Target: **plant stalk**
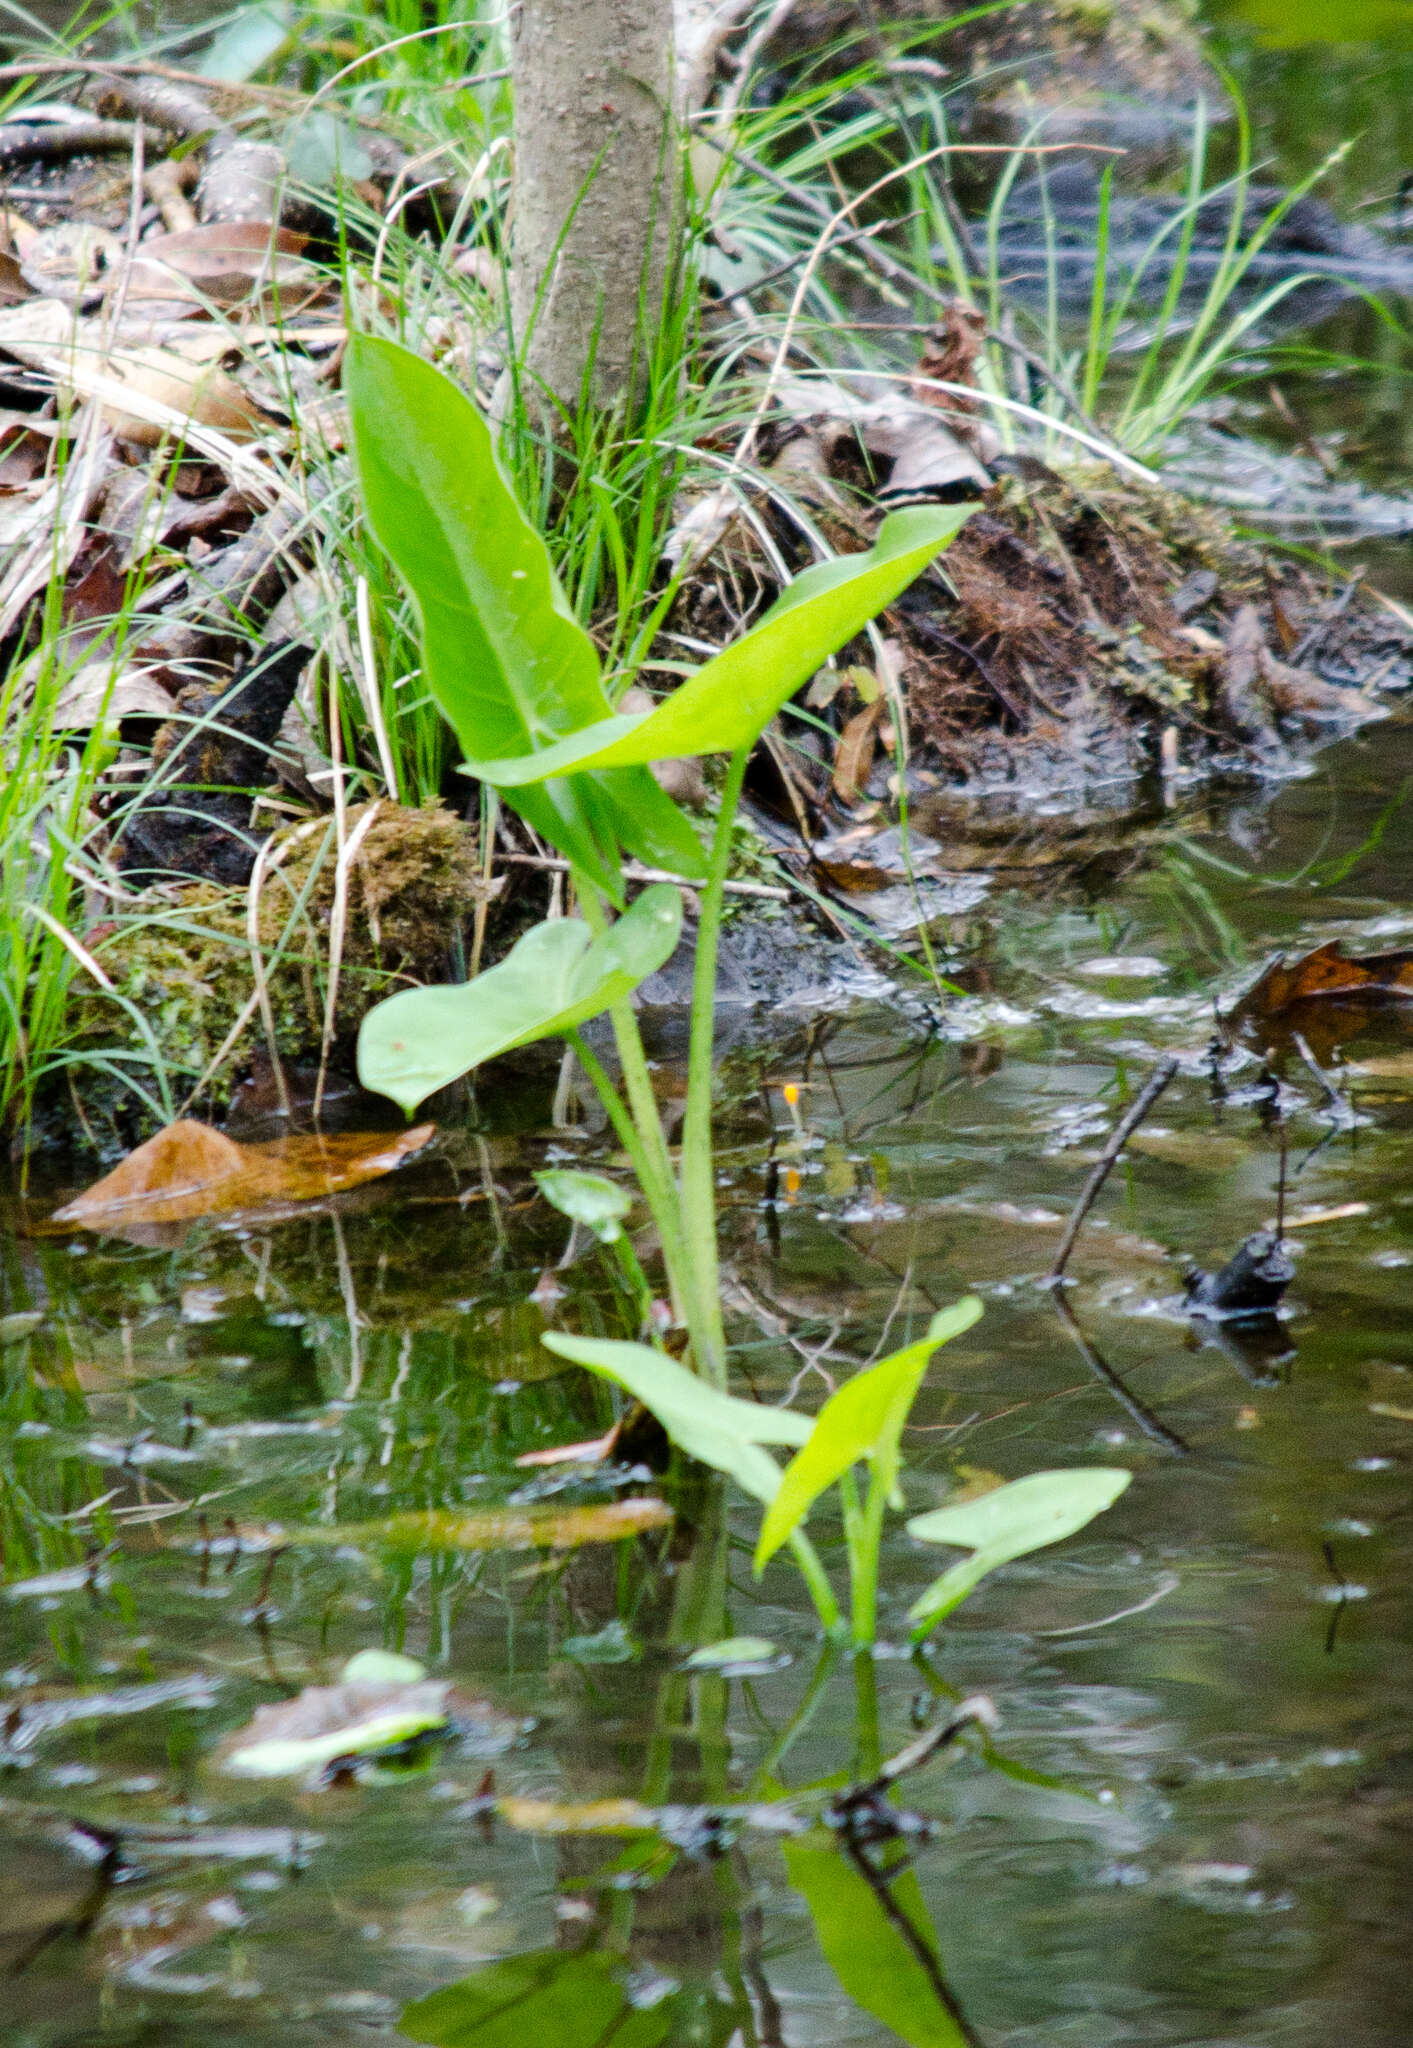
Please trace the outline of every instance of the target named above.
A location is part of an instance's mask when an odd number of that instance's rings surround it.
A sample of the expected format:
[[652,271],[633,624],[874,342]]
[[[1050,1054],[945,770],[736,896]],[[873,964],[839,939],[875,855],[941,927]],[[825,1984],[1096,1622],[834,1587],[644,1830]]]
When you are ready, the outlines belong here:
[[712,1112],[715,994],[719,939],[733,827],[750,753],[750,746],[739,748],[731,757],[721,795],[707,878],[701,897],[691,1003],[688,1090],[680,1159],[680,1209],[685,1250],[690,1261],[692,1296],[697,1311],[693,1322],[693,1347],[698,1371],[714,1386],[726,1386],[726,1345],[720,1299],[711,1119]]

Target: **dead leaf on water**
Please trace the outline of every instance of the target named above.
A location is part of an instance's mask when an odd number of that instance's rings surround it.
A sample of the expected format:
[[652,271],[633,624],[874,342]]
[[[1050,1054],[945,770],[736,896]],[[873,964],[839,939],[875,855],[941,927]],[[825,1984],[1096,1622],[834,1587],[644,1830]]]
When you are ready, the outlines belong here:
[[1258,980],[1239,1001],[1234,1014],[1238,1019],[1259,1024],[1280,1016],[1298,1004],[1336,1000],[1348,1003],[1393,1000],[1413,1000],[1413,948],[1351,958],[1344,955],[1337,941],[1330,941],[1290,963],[1282,954],[1269,964]]
[[326,1136],[297,1136],[246,1146],[195,1120],[185,1119],[165,1128],[123,1160],[119,1166],[53,1215],[51,1224],[99,1230],[121,1229],[133,1224],[165,1223],[256,1208],[273,1203],[319,1200],[390,1173],[429,1143],[437,1127],[429,1122],[399,1134],[344,1133]]
[[336,1544],[378,1542],[398,1547],[472,1551],[501,1550],[570,1550],[585,1544],[617,1542],[669,1525],[674,1516],[668,1504],[655,1496],[639,1496],[606,1503],[565,1507],[551,1503],[462,1511],[450,1509],[403,1512],[376,1523],[289,1531],[291,1542]]
[[[1371,1213],[1371,1204],[1366,1201],[1352,1201],[1341,1204],[1288,1213],[1284,1218],[1283,1229],[1287,1234],[1304,1229],[1365,1216]],[[1278,1228],[1276,1219],[1270,1219],[1265,1226],[1266,1230],[1274,1231]]]
[[548,1836],[571,1835],[624,1835],[659,1831],[659,1812],[647,1805],[629,1798],[613,1798],[590,1802],[568,1802],[510,1796],[497,1800],[496,1812],[501,1821],[523,1833]]
[[614,1422],[607,1432],[598,1438],[561,1445],[522,1454],[514,1460],[518,1468],[549,1467],[566,1463],[580,1463],[595,1464],[607,1461],[617,1445],[622,1427],[621,1419]]
[[495,1712],[482,1701],[458,1698],[448,1680],[432,1679],[416,1660],[372,1649],[350,1658],[337,1685],[305,1687],[295,1698],[260,1707],[224,1748],[221,1767],[233,1775],[256,1778],[294,1777],[344,1758],[372,1756],[421,1736],[452,1732],[453,1726],[469,1722],[482,1749],[503,1749],[515,1740],[526,1724]]

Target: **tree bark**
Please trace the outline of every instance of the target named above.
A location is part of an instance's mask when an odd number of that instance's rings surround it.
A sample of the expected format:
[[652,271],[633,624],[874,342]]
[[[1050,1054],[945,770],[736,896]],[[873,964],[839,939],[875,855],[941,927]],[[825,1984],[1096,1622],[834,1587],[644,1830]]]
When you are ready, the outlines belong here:
[[517,0],[509,19],[515,154],[511,307],[515,344],[525,368],[563,405],[574,408],[585,394],[599,407],[636,406],[642,397],[652,343],[677,290],[682,193],[672,0]]

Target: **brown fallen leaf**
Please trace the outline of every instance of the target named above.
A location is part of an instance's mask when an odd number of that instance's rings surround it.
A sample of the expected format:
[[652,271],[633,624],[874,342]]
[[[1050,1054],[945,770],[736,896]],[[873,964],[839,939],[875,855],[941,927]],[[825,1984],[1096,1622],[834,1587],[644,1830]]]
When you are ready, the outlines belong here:
[[616,1448],[622,1427],[621,1417],[606,1433],[595,1439],[554,1446],[541,1450],[522,1454],[515,1459],[515,1466],[525,1468],[549,1467],[566,1463],[602,1463],[608,1460]]
[[283,287],[309,283],[315,274],[299,260],[308,238],[292,230],[254,221],[212,222],[185,231],[148,238],[136,249],[128,286],[130,294],[143,298],[196,298],[233,306],[272,282]]
[[[223,366],[232,352],[229,337],[221,331],[201,332],[166,345],[115,349],[101,365],[104,382],[94,393],[101,398],[104,419],[118,438],[140,446],[155,446],[187,421],[237,440],[258,437],[276,425]],[[72,380],[76,389],[84,389],[83,366],[77,367]]]
[[1326,1000],[1356,1002],[1413,999],[1413,948],[1353,958],[1344,956],[1337,941],[1331,941],[1290,963],[1283,954],[1272,961],[1238,1003],[1234,1013],[1240,1020],[1259,1023],[1279,1016],[1297,1004]]
[[832,774],[832,790],[841,803],[851,806],[858,801],[872,766],[877,744],[877,729],[886,708],[886,701],[881,694],[849,718],[841,731],[836,748]]
[[184,1119],[160,1131],[85,1192],[53,1214],[51,1224],[99,1230],[225,1214],[273,1203],[319,1200],[393,1171],[430,1142],[437,1126],[427,1123],[400,1134],[343,1133],[329,1136],[293,1136],[267,1143],[242,1145],[196,1120]]
[[143,667],[124,667],[115,674],[112,658],[100,658],[81,665],[61,688],[50,715],[55,731],[86,731],[106,722],[110,726],[129,718],[170,719],[177,708],[171,693]]

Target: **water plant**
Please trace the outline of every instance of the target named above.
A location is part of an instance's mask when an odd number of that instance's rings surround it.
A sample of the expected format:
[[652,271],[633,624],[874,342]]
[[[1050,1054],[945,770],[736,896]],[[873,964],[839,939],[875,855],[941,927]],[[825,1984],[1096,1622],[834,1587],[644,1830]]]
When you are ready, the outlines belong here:
[[[752,630],[690,675],[651,713],[616,714],[593,641],[567,605],[545,542],[522,511],[500,468],[490,430],[472,401],[437,370],[397,343],[367,334],[352,339],[346,371],[356,459],[369,520],[416,601],[422,624],[424,682],[462,743],[470,769],[568,861],[581,917],[548,921],[527,932],[502,964],[463,986],[403,991],[370,1011],[359,1034],[359,1076],[410,1112],[431,1093],[498,1052],[556,1035],[572,1044],[631,1160],[660,1235],[674,1309],[688,1330],[693,1367],[718,1387],[725,1384],[725,1348],[718,1283],[711,1133],[713,1034],[717,951],[735,816],[750,751],[765,726],[818,667],[924,571],[968,515],[968,506],[923,506],[889,515],[869,551],[818,563],[796,579]],[[672,1162],[629,996],[674,951],[682,931],[681,891],[656,882],[627,904],[625,855],[703,885],[696,941],[686,1115],[679,1163]],[[710,849],[651,774],[652,762],[688,754],[728,754]],[[605,1011],[612,1020],[622,1082],[614,1081],[581,1037],[578,1026]],[[612,678],[617,697],[636,677],[631,660]]]
[[[499,792],[567,859],[581,916],[550,918],[527,931],[501,963],[461,985],[400,991],[368,1012],[359,1037],[359,1078],[410,1113],[437,1090],[505,1050],[558,1035],[574,1049],[633,1165],[659,1235],[673,1306],[687,1334],[686,1363],[654,1345],[548,1333],[547,1347],[621,1385],[653,1411],[679,1449],[734,1478],[765,1510],[754,1558],[757,1572],[788,1543],[827,1631],[841,1627],[840,1604],[803,1526],[819,1496],[837,1485],[843,1506],[853,1645],[864,1650],[876,1637],[880,1541],[887,1507],[899,1501],[902,1431],[933,1352],[982,1313],[974,1296],[935,1316],[926,1335],[848,1380],[813,1420],[727,1394],[711,1127],[717,945],[736,809],[752,745],[797,687],[926,567],[968,515],[967,506],[928,506],[890,515],[867,552],[819,563],[794,580],[753,629],[692,673],[652,712],[615,714],[593,642],[569,610],[544,541],[524,515],[500,468],[491,431],[471,400],[435,369],[390,339],[355,336],[346,369],[356,459],[370,523],[413,595],[422,622],[424,681],[469,755],[468,769]],[[629,903],[625,853],[705,882],[696,937],[685,1129],[675,1164],[653,1092],[631,992],[675,950],[683,930],[680,889],[653,882]],[[976,1549],[972,1563],[944,1574],[915,1615],[922,1634],[992,1566],[1080,1525],[1117,1495],[1129,1475],[1109,1472],[1032,1476],[1022,1502],[997,1501],[974,1540],[970,1522],[943,1539]],[[709,852],[651,774],[652,762],[689,753],[729,755]],[[618,1233],[621,1211],[611,1185],[579,1173],[543,1183],[550,1201],[601,1234]],[[606,1011],[613,1022],[621,1084],[587,1046],[578,1027]],[[765,1445],[796,1449],[783,1475]],[[1051,1504],[1057,1476],[1078,1519]],[[614,680],[620,694],[636,673],[630,664]]]

